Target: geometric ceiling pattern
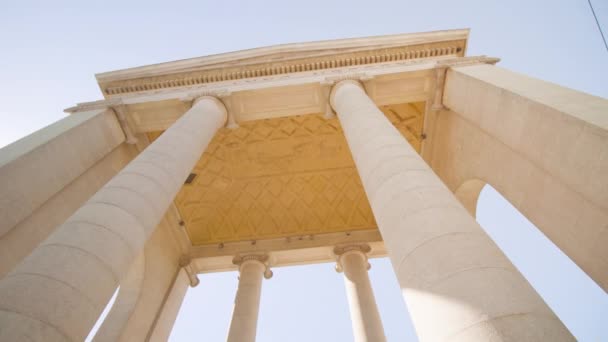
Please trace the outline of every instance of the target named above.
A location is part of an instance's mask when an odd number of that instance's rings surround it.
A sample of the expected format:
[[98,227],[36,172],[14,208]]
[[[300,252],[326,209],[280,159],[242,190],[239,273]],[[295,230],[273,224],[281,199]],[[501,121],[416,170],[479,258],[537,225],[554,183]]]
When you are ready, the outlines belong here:
[[[194,246],[235,241],[255,240],[377,228],[375,221],[337,118],[325,119],[322,114],[303,115],[244,122],[236,129],[221,128],[213,139],[192,172],[197,175],[192,182],[184,185],[175,199],[175,203],[184,221],[187,232]],[[380,107],[382,111],[419,153],[424,117],[424,102]],[[150,140],[154,140],[161,132],[148,133]]]

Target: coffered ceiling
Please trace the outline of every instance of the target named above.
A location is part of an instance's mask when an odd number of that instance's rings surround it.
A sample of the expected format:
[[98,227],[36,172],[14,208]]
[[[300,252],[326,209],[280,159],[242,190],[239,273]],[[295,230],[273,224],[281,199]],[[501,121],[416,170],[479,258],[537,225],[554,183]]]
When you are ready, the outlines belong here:
[[[307,114],[243,122],[237,129],[221,128],[193,170],[196,176],[190,184],[185,184],[175,199],[176,205],[184,221],[187,232],[194,246],[237,241],[252,241],[271,238],[307,236],[325,233],[375,229],[376,224],[337,118],[327,119],[321,114]],[[381,106],[382,111],[419,152],[424,118],[424,102]],[[161,132],[147,133],[151,140],[155,139]]]

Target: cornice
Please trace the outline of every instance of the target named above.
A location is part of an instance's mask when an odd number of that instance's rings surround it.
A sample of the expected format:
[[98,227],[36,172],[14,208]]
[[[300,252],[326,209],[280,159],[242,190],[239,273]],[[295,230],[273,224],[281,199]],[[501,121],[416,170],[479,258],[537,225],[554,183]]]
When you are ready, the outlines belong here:
[[453,30],[414,34],[338,40],[300,44],[293,44],[255,49],[136,68],[100,74],[96,76],[100,87],[105,97],[113,97],[128,94],[183,87],[189,87],[211,83],[331,69],[353,66],[450,56],[455,57],[464,57],[469,30]]
[[338,80],[345,78],[362,79],[387,74],[420,70],[486,63],[493,64],[499,62],[498,58],[483,56],[459,57],[447,56],[434,59],[423,58],[414,60],[396,61],[388,63],[378,63],[374,65],[357,65],[334,70],[322,70],[284,75],[275,75],[253,79],[244,79],[178,88],[159,89],[151,91],[123,94],[119,97],[90,102],[80,103],[73,107],[68,108],[63,111],[70,113],[94,109],[106,108],[123,104],[128,105],[152,101],[175,100],[190,100],[199,96],[206,95],[219,97],[236,92],[256,89],[278,87],[309,83],[322,83],[329,87]]
[[162,63],[107,72],[97,74],[96,77],[99,82],[105,82],[191,71],[203,68],[219,68],[237,64],[242,66],[272,61],[284,61],[307,57],[316,57],[335,54],[339,52],[350,52],[375,49],[424,44],[458,40],[468,40],[469,29],[455,29],[416,33],[398,34],[329,40],[298,43],[283,44],[242,50]]

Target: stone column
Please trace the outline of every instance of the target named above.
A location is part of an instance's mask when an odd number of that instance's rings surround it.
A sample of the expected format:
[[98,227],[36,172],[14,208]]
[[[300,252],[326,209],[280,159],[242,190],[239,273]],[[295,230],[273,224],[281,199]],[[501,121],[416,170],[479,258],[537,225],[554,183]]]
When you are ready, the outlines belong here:
[[182,266],[179,270],[170,289],[168,289],[163,305],[159,308],[158,317],[149,331],[147,342],[166,342],[169,338],[189,286],[194,288],[199,282],[197,277],[195,283],[192,282],[192,278],[186,268]]
[[354,338],[356,342],[381,342],[386,340],[382,324],[367,271],[371,268],[366,255],[370,250],[369,245],[349,245],[351,246],[335,247],[334,252],[338,258],[336,268],[337,272],[344,272],[344,276],[349,305]]
[[532,341],[547,340],[556,341],[573,340],[572,335],[448,189],[377,107],[356,81],[342,81],[332,88],[331,103],[337,113],[401,288],[415,327],[421,341]]
[[258,317],[261,292],[262,280],[263,275],[267,279],[272,278],[272,271],[269,270],[266,264],[268,257],[265,255],[249,255],[235,258],[234,263],[239,265],[239,282],[234,304],[233,314],[227,339],[228,342],[254,342],[256,338],[257,322]]
[[190,109],[155,141],[104,186],[0,282],[0,341],[81,341],[86,337],[132,262],[142,249],[146,240],[154,230],[190,172],[215,133],[226,122],[226,110],[220,101],[211,97],[202,97],[197,100]]

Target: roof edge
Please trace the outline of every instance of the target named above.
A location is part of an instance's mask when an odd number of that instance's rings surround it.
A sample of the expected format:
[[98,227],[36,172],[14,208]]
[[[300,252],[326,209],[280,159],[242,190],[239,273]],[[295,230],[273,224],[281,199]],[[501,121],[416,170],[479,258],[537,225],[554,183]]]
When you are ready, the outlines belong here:
[[260,63],[264,57],[269,57],[275,54],[292,55],[283,60],[298,58],[298,54],[309,52],[321,52],[326,51],[330,54],[339,50],[358,49],[369,49],[430,43],[455,40],[468,40],[470,29],[463,29],[445,30],[416,33],[399,34],[363,37],[296,43],[282,44],[236,51],[155,64],[100,73],[95,75],[98,82],[109,82],[135,78],[156,76],[189,71],[204,67],[220,67],[224,64],[243,62],[246,66],[248,60],[254,60],[250,63]]

